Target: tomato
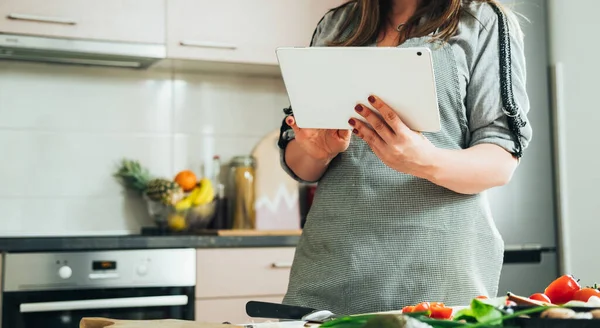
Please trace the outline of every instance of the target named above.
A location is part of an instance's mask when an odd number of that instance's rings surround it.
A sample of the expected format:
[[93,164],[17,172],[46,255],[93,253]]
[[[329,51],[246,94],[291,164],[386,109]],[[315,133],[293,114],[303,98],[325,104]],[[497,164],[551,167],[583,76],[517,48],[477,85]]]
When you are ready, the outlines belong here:
[[402,313],[410,313],[414,312],[415,306],[406,306],[402,309]]
[[422,302],[418,304],[417,304],[414,309],[414,312],[426,312],[428,311],[430,307],[430,303],[428,302]]
[[452,318],[453,310],[453,309],[448,307],[442,306],[434,306],[430,308],[431,312],[430,317],[434,319],[448,319]]
[[581,286],[577,280],[571,275],[563,275],[555,280],[546,287],[544,294],[550,299],[553,304],[561,305],[566,303],[572,300],[575,293],[581,289]]
[[530,299],[535,300],[542,302],[551,303],[551,302],[550,298],[546,295],[542,293],[535,293],[529,297]]
[[507,307],[508,306],[511,307],[511,306],[513,307],[517,305],[515,302],[507,299],[505,303]]
[[481,296],[477,296],[476,299],[488,299],[488,297],[484,295],[479,295]]
[[600,291],[596,289],[590,288],[584,288],[579,290],[574,293],[573,300],[581,301],[584,302],[588,302],[588,301],[591,296],[595,296],[600,297]]
[[441,302],[430,302],[430,307],[445,307],[445,304]]

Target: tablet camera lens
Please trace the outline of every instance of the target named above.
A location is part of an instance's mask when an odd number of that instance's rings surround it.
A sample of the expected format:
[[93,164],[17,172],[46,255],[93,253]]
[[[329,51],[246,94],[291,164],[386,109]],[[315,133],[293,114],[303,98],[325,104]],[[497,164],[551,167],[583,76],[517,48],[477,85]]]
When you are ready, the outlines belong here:
[[417,52],[417,55],[420,56],[423,54],[421,52]]

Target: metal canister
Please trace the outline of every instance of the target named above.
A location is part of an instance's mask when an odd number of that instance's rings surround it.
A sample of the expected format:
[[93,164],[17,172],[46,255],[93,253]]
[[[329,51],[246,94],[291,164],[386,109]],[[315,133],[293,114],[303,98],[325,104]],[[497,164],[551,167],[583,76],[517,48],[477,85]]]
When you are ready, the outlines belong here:
[[228,212],[232,229],[255,229],[256,225],[255,212],[255,159],[251,156],[236,156],[231,161],[228,177],[228,203],[229,201]]

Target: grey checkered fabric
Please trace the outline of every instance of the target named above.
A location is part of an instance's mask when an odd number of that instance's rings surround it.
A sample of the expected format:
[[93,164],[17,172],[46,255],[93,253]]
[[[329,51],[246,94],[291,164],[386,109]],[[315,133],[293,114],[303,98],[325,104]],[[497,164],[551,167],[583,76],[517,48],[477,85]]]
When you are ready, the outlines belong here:
[[[503,259],[504,244],[493,220],[485,193],[474,195],[459,194],[425,180],[395,171],[386,166],[360,138],[353,136],[348,150],[335,158],[320,181],[296,253],[291,273],[288,291],[283,303],[330,310],[339,314],[350,314],[394,310],[423,301],[437,301],[452,305],[467,305],[471,299],[479,295],[496,296]],[[427,37],[409,40],[400,47],[426,46],[432,49],[442,125],[441,132],[424,134],[435,146],[447,149],[463,149],[473,143],[469,120],[464,82],[460,82],[455,49],[452,44],[429,43]],[[486,142],[493,142],[509,150],[513,145],[509,129],[486,135]],[[331,28],[337,24],[331,21],[321,25],[317,38],[334,34]],[[526,98],[520,98],[521,107],[528,105]],[[500,105],[490,110],[502,113]],[[490,120],[489,126],[503,126]],[[283,167],[293,176],[293,172],[283,163]],[[504,122],[498,113],[498,122]]]

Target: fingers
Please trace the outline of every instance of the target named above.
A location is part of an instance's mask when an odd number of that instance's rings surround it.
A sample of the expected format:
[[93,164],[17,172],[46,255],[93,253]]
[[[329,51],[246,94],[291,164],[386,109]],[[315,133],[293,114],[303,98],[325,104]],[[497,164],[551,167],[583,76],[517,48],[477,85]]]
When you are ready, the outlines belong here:
[[300,133],[300,128],[296,125],[295,118],[291,115],[289,115],[286,119],[286,124],[292,128],[296,136],[297,135]]
[[395,111],[379,98],[373,95],[367,97],[369,102],[380,114],[383,119],[391,129],[393,131],[397,134],[401,134],[402,132],[406,132],[409,128],[404,124]]
[[367,124],[359,120],[351,118],[348,123],[354,128],[352,132],[358,136],[362,139],[372,148],[375,153],[377,153],[381,150],[387,145],[380,135]]
[[[377,134],[387,143],[391,143],[394,139],[395,136],[393,131],[388,125],[378,114],[374,112],[370,109],[365,106],[359,104],[355,106],[355,111],[364,118],[370,125]],[[352,125],[350,121],[349,120],[349,124]]]

